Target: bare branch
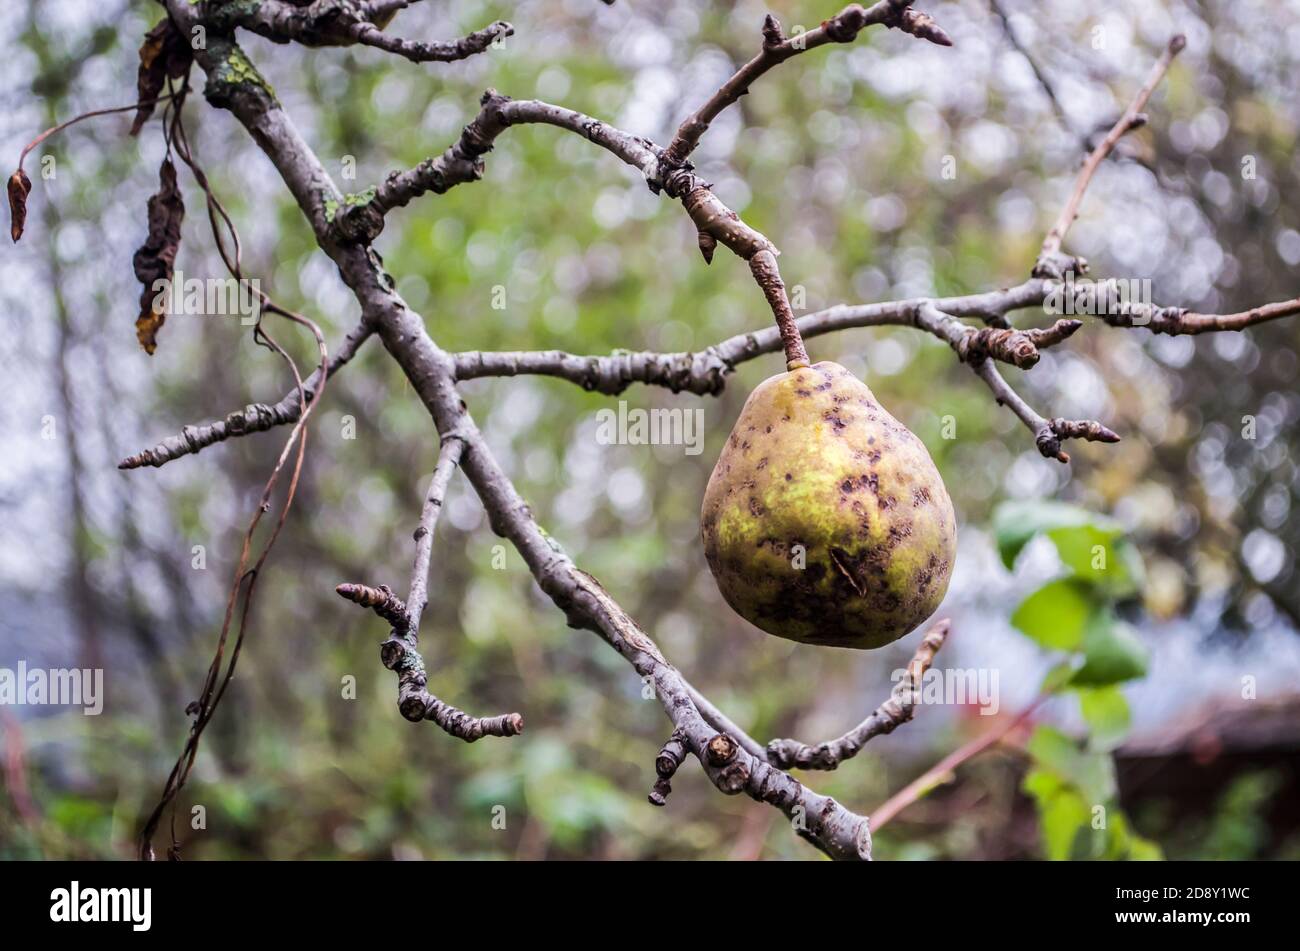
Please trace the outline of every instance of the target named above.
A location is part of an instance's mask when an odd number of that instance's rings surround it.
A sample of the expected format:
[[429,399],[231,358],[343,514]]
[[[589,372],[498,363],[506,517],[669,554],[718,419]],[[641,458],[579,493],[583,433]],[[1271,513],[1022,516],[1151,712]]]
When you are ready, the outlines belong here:
[[404,39],[384,33],[383,29],[398,11],[410,5],[411,0],[319,0],[315,2],[297,3],[280,0],[262,0],[255,4],[230,5],[213,11],[211,17],[213,25],[224,30],[238,26],[280,43],[294,42],[309,47],[365,45],[401,56],[413,62],[453,62],[484,52],[499,39],[513,34],[513,27],[505,21],[498,21],[456,40],[424,42]]
[[1086,150],[1089,146],[1088,137],[1078,134],[1064,109],[1054,85],[1016,33],[1000,0],[989,0],[990,6],[1000,23],[1003,32],[1010,44],[1029,66],[1042,90],[1048,99],[1059,123],[1068,132],[1075,136]]
[[395,630],[392,636],[381,645],[381,660],[387,668],[394,671],[398,677],[398,705],[403,718],[413,722],[429,719],[448,734],[468,742],[474,742],[486,736],[511,737],[522,733],[524,725],[522,716],[516,712],[483,718],[475,717],[441,700],[427,690],[427,676],[423,658],[415,646],[414,632],[400,637]]
[[972,366],[976,373],[989,387],[999,404],[1009,407],[1034,436],[1036,446],[1042,455],[1068,464],[1070,455],[1062,449],[1062,441],[1073,438],[1110,443],[1120,442],[1119,435],[1095,420],[1068,420],[1061,418],[1046,419],[1033,410],[1006,382],[992,361],[985,360]]
[[[131,469],[147,466],[159,467],[173,460],[234,437],[270,430],[275,427],[296,422],[301,416],[303,405],[296,387],[273,405],[254,403],[219,420],[204,424],[186,426],[180,433],[123,460],[118,465],[118,469]],[[355,356],[372,331],[363,323],[353,328],[329,363],[328,376],[332,377]],[[314,398],[322,375],[317,369],[303,384],[303,393],[309,404]]]
[[702,395],[721,393],[725,385],[725,376],[733,368],[718,355],[715,347],[695,353],[619,352],[606,356],[580,356],[561,351],[469,352],[455,354],[455,371],[458,381],[486,377],[511,377],[519,375],[546,375],[570,381],[587,390],[616,396],[635,382],[666,387],[674,392],[686,391]]
[[413,567],[407,609],[411,631],[418,631],[421,617],[427,602],[428,573],[430,564],[434,531],[452,475],[459,464],[464,445],[462,440],[453,435],[442,440],[440,453],[429,486],[418,526],[414,534],[417,545],[417,551]]
[[923,639],[907,668],[907,676],[895,684],[890,697],[859,725],[836,739],[813,746],[790,739],[771,740],[766,751],[768,761],[781,768],[833,770],[841,763],[856,756],[867,742],[876,736],[890,733],[900,725],[911,720],[921,696],[922,680],[938,651],[943,645],[951,627],[950,620],[944,619],[935,623]]
[[1179,308],[1161,308],[1145,304],[1122,304],[1101,314],[1101,320],[1114,327],[1142,327],[1156,334],[1179,335],[1197,335],[1208,332],[1239,331],[1258,324],[1300,314],[1300,297],[1289,300],[1267,304],[1241,312],[1223,315],[1198,313]]
[[476,180],[483,174],[482,156],[491,149],[496,136],[513,124],[546,123],[580,134],[642,171],[651,189],[679,199],[695,224],[706,263],[711,261],[713,248],[720,243],[751,264],[751,272],[771,307],[786,349],[788,366],[807,365],[807,359],[776,262],[777,249],[769,239],[745,223],[711,191],[711,187],[685,168],[668,165],[655,144],[575,111],[534,100],[516,102],[490,89],[482,96],[480,113],[463,131],[460,139],[439,158],[427,160],[409,172],[390,175],[370,200],[348,207],[334,222],[334,231],[343,241],[370,241],[381,232],[386,211],[430,190],[438,194],[461,182]]
[[496,137],[513,125],[536,123],[552,125],[581,135],[647,174],[655,167],[656,158],[653,144],[579,112],[536,100],[513,100],[489,88],[482,96],[480,113],[464,128],[459,139],[440,156],[426,160],[408,171],[391,173],[369,201],[348,207],[338,215],[334,224],[336,235],[343,241],[363,242],[373,240],[382,230],[386,213],[393,208],[404,206],[424,193],[443,194],[455,185],[480,179],[484,172],[483,156],[492,149]]
[[[1047,281],[1033,280],[1000,291],[935,300],[921,298],[861,306],[840,305],[802,317],[796,323],[803,337],[813,337],[845,328],[889,325],[910,326],[928,331],[945,342],[984,379],[1000,403],[1010,407],[1035,436],[1036,446],[1046,456],[1067,463],[1069,455],[1061,451],[1061,440],[1075,438],[1115,443],[1120,437],[1098,422],[1042,418],[1011,389],[987,357],[1027,369],[1038,362],[1040,349],[1067,339],[1082,326],[1079,320],[1059,319],[1051,327],[1022,330],[970,327],[953,314],[984,317],[1041,303],[1050,289]],[[567,380],[589,390],[615,395],[636,382],[704,395],[717,395],[725,387],[726,377],[738,364],[782,348],[782,339],[777,326],[735,336],[702,351],[677,353],[619,352],[606,356],[578,356],[561,351],[469,352],[454,355],[456,380],[535,373]]]
[[386,585],[381,585],[376,588],[361,584],[344,583],[336,586],[336,593],[345,599],[373,611],[394,628],[405,630],[409,625],[409,616],[405,602]]
[[882,0],[869,8],[851,4],[816,28],[791,38],[786,38],[777,19],[769,14],[765,19],[762,30],[763,42],[759,53],[742,67],[702,106],[682,123],[664,155],[664,162],[669,167],[680,167],[696,147],[713,120],[726,108],[747,94],[752,83],[775,66],[802,52],[831,43],[851,43],[866,26],[880,24],[899,29],[943,46],[952,46],[951,41],[929,16],[910,9],[911,0]]
[[[674,353],[619,351],[609,355],[575,355],[563,351],[465,352],[454,355],[457,380],[529,374],[544,375],[567,380],[589,390],[616,396],[633,383],[661,386],[673,391],[715,396],[724,389],[727,377],[738,364],[783,349],[779,328],[770,326],[753,332],[738,334],[702,351]],[[1041,305],[1051,287],[1046,281],[1035,279],[1001,290],[941,299],[916,298],[864,305],[840,305],[805,315],[796,321],[801,337],[810,338],[845,329],[879,326],[909,326],[924,329],[953,346],[980,331],[961,322],[956,315],[987,320],[1013,310]],[[1023,331],[1024,339],[1038,347],[1056,342],[1060,334],[1072,332],[1074,321],[1059,321],[1052,329]],[[1014,345],[1022,338],[1002,337],[1003,344],[990,350],[995,359],[1006,359],[1020,350]],[[927,319],[921,312],[922,304],[933,303],[938,314]]]
[[1097,169],[1124,135],[1145,123],[1147,119],[1141,113],[1154,90],[1167,71],[1174,58],[1185,47],[1186,39],[1181,34],[1172,38],[1150,72],[1145,82],[1125,111],[1107,134],[1086,159],[1064,207],[1044,239],[1038,260],[1033,273],[1037,276],[1060,278],[1062,274],[1060,258],[1062,242],[1076,218],[1084,195]]
[[1008,327],[989,326],[977,329],[968,326],[927,300],[916,307],[913,317],[913,325],[930,332],[949,343],[961,361],[973,365],[989,357],[1026,369],[1032,368],[1040,360],[1040,349],[1054,345],[1069,337],[1082,326],[1082,321],[1071,319],[1059,319],[1051,327],[1020,330]]
[[[1078,437],[1091,441],[1118,442],[1119,436],[1101,424],[1092,420],[1074,421],[1057,418],[1049,420],[1038,414],[1007,384],[990,356],[1000,356],[1008,362],[1033,366],[1038,360],[1038,346],[1047,346],[1067,337],[1078,329],[1079,321],[1059,320],[1051,328],[1022,332],[991,328],[976,331],[955,321],[932,301],[923,301],[918,305],[917,324],[947,337],[959,355],[991,389],[998,403],[1009,407],[1034,435],[1037,448],[1045,456],[1066,463],[1071,457],[1061,449],[1061,440]],[[968,332],[960,337],[953,325]],[[983,341],[974,345],[975,338]]]
[[1013,365],[1021,369],[1030,369],[1038,363],[1041,349],[1054,345],[1068,338],[1082,326],[1082,321],[1062,318],[1049,327],[1020,330],[1005,328],[987,327],[965,335],[958,349],[958,355],[963,362],[972,363],[990,357]]
[[949,776],[961,765],[995,745],[1027,721],[1051,694],[1041,694],[1018,714],[952,752],[888,800],[873,814],[872,826],[875,831],[879,831],[901,811],[924,796],[942,782],[944,777]]
[[461,458],[465,442],[454,434],[444,438],[414,537],[417,547],[408,599],[405,603],[385,585],[374,588],[359,584],[340,584],[335,590],[341,597],[372,610],[392,627],[390,637],[381,644],[381,662],[398,675],[398,705],[403,717],[413,722],[428,718],[450,735],[472,742],[485,736],[515,736],[523,731],[523,719],[517,712],[488,718],[474,717],[428,693],[425,662],[417,648],[419,623],[427,601],[427,585],[434,530],[450,480]]
[[497,21],[484,28],[453,41],[424,42],[407,40],[387,34],[370,22],[361,21],[351,24],[346,31],[357,43],[399,55],[413,62],[451,62],[461,60],[485,51],[499,39],[513,34],[513,27],[507,21]]
[[517,712],[488,718],[476,718],[442,701],[428,691],[425,663],[416,646],[417,640],[415,631],[410,625],[410,613],[406,604],[386,586],[375,588],[359,584],[344,583],[337,586],[336,591],[341,597],[372,610],[393,627],[390,637],[381,644],[381,662],[398,675],[398,705],[402,716],[412,722],[430,719],[448,734],[471,743],[485,736],[514,737],[523,731],[523,719]]

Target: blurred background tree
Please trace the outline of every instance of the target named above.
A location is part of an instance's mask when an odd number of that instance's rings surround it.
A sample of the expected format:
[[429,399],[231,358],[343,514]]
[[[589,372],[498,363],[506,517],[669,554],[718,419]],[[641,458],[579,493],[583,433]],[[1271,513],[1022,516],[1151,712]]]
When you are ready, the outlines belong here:
[[[1114,120],[1170,34],[1190,41],[1147,110],[1153,118],[1097,176],[1068,244],[1102,276],[1150,281],[1154,301],[1222,312],[1295,296],[1300,255],[1299,163],[1300,7],[1296,2],[962,2],[928,7],[956,43],[942,50],[882,29],[793,61],[717,120],[695,159],[719,196],[783,248],[782,271],[812,311],[836,303],[973,292],[1023,280],[1090,139]],[[382,625],[338,604],[333,585],[358,576],[402,578],[435,451],[427,413],[374,343],[335,381],[314,420],[297,504],[260,585],[256,630],[180,804],[187,857],[812,858],[772,809],[718,795],[697,775],[683,774],[665,812],[644,802],[666,720],[622,662],[595,639],[569,630],[511,549],[494,565],[495,538],[464,481],[454,482],[438,537],[423,639],[432,690],[480,711],[520,709],[529,724],[523,738],[465,746],[397,714],[391,677],[375,660]],[[962,528],[943,666],[998,671],[1001,718],[1031,702],[1053,660],[1011,623],[1017,605],[1064,569],[1053,540],[1038,536],[1008,568],[999,558],[992,513],[1005,500],[1064,499],[1122,529],[1146,569],[1118,610],[1146,649],[1145,676],[1124,685],[1132,732],[1103,751],[1133,830],[1179,858],[1300,855],[1295,809],[1300,743],[1300,585],[1295,581],[1299,324],[1291,319],[1232,334],[1169,338],[1093,323],[1012,383],[1048,415],[1099,418],[1125,436],[1118,446],[1074,446],[1068,467],[1041,458],[1020,426],[943,344],[909,329],[856,330],[810,340],[813,358],[837,360],[865,377],[885,405],[925,441],[951,489]],[[3,252],[0,442],[0,666],[104,666],[108,701],[99,718],[60,708],[0,708],[5,760],[0,856],[123,857],[188,728],[184,712],[206,669],[243,530],[282,441],[276,434],[237,439],[162,468],[119,473],[116,462],[178,429],[286,391],[284,366],[233,320],[173,317],[152,358],[138,350],[131,326],[139,291],[130,266],[164,147],[157,121],[129,140],[125,116],[87,122],[41,145],[27,241]],[[404,295],[447,349],[688,350],[771,319],[736,260],[704,266],[682,213],[648,192],[640,176],[570,134],[524,126],[499,139],[483,180],[395,213],[376,245]],[[498,457],[549,531],[635,615],[683,672],[757,737],[837,735],[882,699],[916,638],[867,655],[800,646],[761,635],[722,605],[698,545],[698,504],[714,458],[749,389],[780,366],[774,356],[742,366],[717,400],[634,386],[623,395],[631,407],[704,407],[706,449],[600,445],[594,415],[612,401],[551,379],[476,380],[463,388]],[[302,50],[247,37],[244,46],[343,188],[358,192],[454,142],[485,88],[556,101],[665,143],[681,117],[754,51],[769,7],[792,33],[835,12],[823,2],[449,1],[404,10],[390,29],[419,39],[460,35],[500,16],[517,28],[502,48],[458,64],[417,67],[370,49]],[[1071,696],[1038,707],[1036,738],[1018,730],[879,833],[879,857],[1013,857],[1105,854],[1052,838],[1050,738],[1097,733]],[[155,2],[23,2],[1,24],[0,140],[11,157],[39,130],[80,111],[132,101],[138,40],[161,14]],[[190,97],[191,140],[242,233],[245,272],[339,340],[358,311],[268,162],[233,119]],[[921,707],[916,721],[811,785],[866,813],[991,721],[972,708]],[[182,174],[189,214],[178,265],[190,277],[223,277],[194,185]],[[206,828],[188,828],[193,805],[205,807]]]

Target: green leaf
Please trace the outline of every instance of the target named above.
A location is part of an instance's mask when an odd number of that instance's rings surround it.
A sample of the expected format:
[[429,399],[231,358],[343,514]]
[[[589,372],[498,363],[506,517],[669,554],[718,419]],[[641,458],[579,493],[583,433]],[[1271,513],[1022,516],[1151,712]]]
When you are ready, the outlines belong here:
[[1061,650],[1078,650],[1083,646],[1085,629],[1095,611],[1094,604],[1095,594],[1087,584],[1074,578],[1062,578],[1048,583],[1031,594],[1018,606],[1011,619],[1013,625],[1043,647]]
[[1118,526],[1110,520],[1073,505],[1047,500],[1019,500],[1006,502],[998,506],[993,515],[993,530],[1002,560],[1008,569],[1012,568],[1016,558],[1025,545],[1037,534],[1070,527],[1092,526],[1101,531],[1119,531]]
[[1089,729],[1089,748],[1098,751],[1109,751],[1115,749],[1127,735],[1131,724],[1131,715],[1128,703],[1119,687],[1113,685],[1097,687],[1076,687],[1080,702],[1081,713]]
[[1132,861],[1164,861],[1164,854],[1158,843],[1140,836],[1135,833],[1130,836],[1128,859]]
[[1137,580],[1132,570],[1134,562],[1134,549],[1123,541],[1122,534],[1118,526],[1088,525],[1052,529],[1046,534],[1054,543],[1062,562],[1079,578],[1090,581],[1105,589],[1112,597],[1121,598],[1133,594],[1137,588]]
[[1072,684],[1080,686],[1105,686],[1144,676],[1148,668],[1148,652],[1130,625],[1115,619],[1109,612],[1100,612],[1092,618],[1085,631],[1083,647],[1086,662],[1072,677]]
[[1040,724],[1031,736],[1026,748],[1040,768],[1045,769],[1076,789],[1090,806],[1104,804],[1114,797],[1117,788],[1113,761],[1108,754],[1085,750],[1073,739],[1055,728]]
[[1117,810],[1112,810],[1107,826],[1107,837],[1105,853],[1102,857],[1108,860],[1158,861],[1163,859],[1163,853],[1157,844],[1139,835],[1132,830],[1125,815]]
[[1067,860],[1087,848],[1086,843],[1092,832],[1089,824],[1091,815],[1088,805],[1080,794],[1057,777],[1043,770],[1033,770],[1025,777],[1024,788],[1036,800],[1043,836],[1044,848],[1047,858],[1056,861]]

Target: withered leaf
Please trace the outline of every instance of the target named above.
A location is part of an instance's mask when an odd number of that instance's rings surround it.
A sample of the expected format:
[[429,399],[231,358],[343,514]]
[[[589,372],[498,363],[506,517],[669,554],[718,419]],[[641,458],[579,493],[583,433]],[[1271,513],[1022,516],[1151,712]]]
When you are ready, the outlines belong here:
[[178,79],[188,73],[193,57],[193,50],[169,19],[165,18],[148,32],[139,50],[139,64],[137,81],[139,104],[133,122],[130,134],[136,136],[154,111],[154,101],[161,95],[167,78]]
[[[183,200],[177,184],[176,170],[170,158],[165,158],[160,168],[160,189],[148,200],[148,235],[144,243],[135,253],[133,260],[134,273],[143,285],[140,300],[140,314],[136,321],[137,339],[147,353],[154,353],[157,343],[157,334],[165,321],[175,260],[179,247],[184,211]],[[157,282],[164,282],[160,288]]]
[[25,227],[27,208],[27,198],[32,188],[30,180],[23,170],[19,169],[9,178],[7,187],[9,203],[11,212],[11,238],[16,243],[22,235]]

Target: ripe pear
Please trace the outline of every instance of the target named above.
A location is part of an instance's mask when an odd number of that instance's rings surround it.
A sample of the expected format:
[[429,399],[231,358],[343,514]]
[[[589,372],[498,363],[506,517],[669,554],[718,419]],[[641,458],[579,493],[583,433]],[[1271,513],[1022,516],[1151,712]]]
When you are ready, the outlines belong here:
[[726,601],[737,613],[768,633],[802,643],[864,649],[881,647],[909,633],[937,609],[948,587],[955,554],[956,529],[952,505],[943,481],[924,445],[880,405],[867,385],[835,362],[798,367],[764,381],[749,397],[708,482],[701,514],[702,536],[708,564]]

